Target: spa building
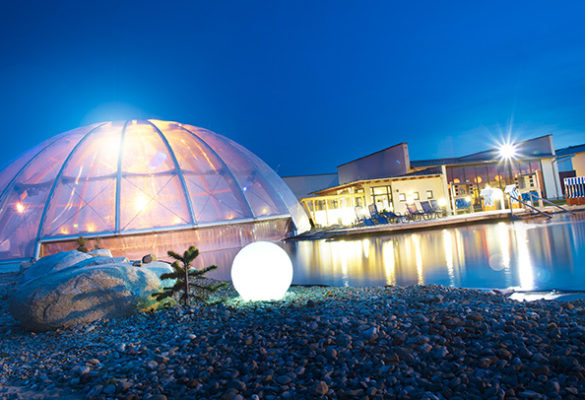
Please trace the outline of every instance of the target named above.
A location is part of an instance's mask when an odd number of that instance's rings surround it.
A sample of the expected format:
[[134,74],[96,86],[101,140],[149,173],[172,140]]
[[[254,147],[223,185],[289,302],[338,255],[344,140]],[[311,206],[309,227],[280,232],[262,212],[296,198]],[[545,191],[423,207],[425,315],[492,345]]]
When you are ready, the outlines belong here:
[[503,191],[507,185],[514,183],[522,193],[531,193],[543,198],[553,199],[563,196],[552,135],[546,135],[537,138],[515,143],[516,155],[511,162],[502,161],[499,149],[490,149],[476,153],[454,158],[423,160],[411,160],[407,143],[401,143],[337,166],[337,173],[286,177],[285,181],[304,206],[316,226],[350,225],[369,214],[368,206],[375,203],[378,209],[403,214],[407,212],[407,204],[419,205],[421,201],[434,201],[450,213],[468,212],[491,209],[483,200],[480,192],[487,187]]

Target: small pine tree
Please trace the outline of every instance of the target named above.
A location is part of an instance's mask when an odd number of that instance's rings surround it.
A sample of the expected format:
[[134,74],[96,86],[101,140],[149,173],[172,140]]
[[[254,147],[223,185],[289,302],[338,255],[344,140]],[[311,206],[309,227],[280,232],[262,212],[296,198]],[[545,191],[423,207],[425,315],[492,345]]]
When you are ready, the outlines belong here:
[[[179,299],[185,306],[189,306],[190,286],[195,287],[207,293],[211,293],[216,291],[220,288],[225,286],[225,283],[213,284],[212,285],[199,283],[197,280],[208,279],[203,275],[212,270],[217,269],[217,265],[212,265],[208,267],[198,270],[192,267],[192,263],[199,254],[199,251],[194,246],[190,246],[190,248],[181,255],[173,251],[168,251],[167,254],[176,260],[171,265],[175,272],[162,274],[160,277],[161,280],[168,279],[176,279],[175,285],[171,287],[165,288],[161,291],[152,295],[159,301],[169,297],[178,292],[183,292]],[[203,299],[199,295],[198,299]],[[194,281],[190,282],[192,278]]]

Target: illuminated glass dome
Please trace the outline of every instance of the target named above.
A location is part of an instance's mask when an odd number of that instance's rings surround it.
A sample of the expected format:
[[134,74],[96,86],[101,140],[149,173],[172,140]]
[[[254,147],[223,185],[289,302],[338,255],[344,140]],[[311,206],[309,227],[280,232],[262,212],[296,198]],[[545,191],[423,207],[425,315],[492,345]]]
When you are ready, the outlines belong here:
[[0,260],[26,259],[71,248],[79,237],[100,238],[101,245],[128,256],[166,251],[170,249],[181,250],[181,245],[194,244],[208,252],[229,248],[235,251],[248,242],[264,238],[284,237],[291,228],[290,221],[299,232],[309,228],[307,216],[288,187],[275,172],[251,152],[227,138],[204,129],[175,122],[152,120],[133,121],[107,122],[78,128],[51,138],[20,156],[0,172]]

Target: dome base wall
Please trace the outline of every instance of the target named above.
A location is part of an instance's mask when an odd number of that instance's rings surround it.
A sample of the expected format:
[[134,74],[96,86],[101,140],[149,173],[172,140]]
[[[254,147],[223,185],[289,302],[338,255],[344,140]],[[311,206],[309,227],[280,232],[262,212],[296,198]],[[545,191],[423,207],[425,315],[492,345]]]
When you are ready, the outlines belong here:
[[[145,254],[155,254],[158,260],[172,261],[166,252],[172,250],[181,253],[192,244],[199,249],[200,255],[195,262],[195,266],[199,268],[214,264],[218,266],[217,270],[211,272],[209,276],[217,279],[229,281],[232,261],[239,250],[246,245],[258,240],[279,241],[291,235],[293,225],[290,217],[275,219],[263,220],[234,224],[228,224],[179,230],[173,230],[136,234],[127,234],[115,236],[94,236],[87,239],[86,248],[91,249],[97,246],[109,249],[114,257],[127,257],[132,260],[141,260]],[[64,240],[45,242],[40,243],[40,257],[63,251],[69,251],[79,247],[76,237]]]

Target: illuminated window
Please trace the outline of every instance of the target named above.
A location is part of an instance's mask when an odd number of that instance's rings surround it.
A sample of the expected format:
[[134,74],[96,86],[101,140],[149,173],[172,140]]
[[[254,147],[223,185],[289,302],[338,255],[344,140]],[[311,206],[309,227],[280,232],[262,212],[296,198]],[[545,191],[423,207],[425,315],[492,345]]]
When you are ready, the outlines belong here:
[[401,202],[405,202],[406,200],[406,194],[404,193],[399,193],[399,201]]
[[380,186],[371,188],[372,194],[372,200],[374,204],[381,204],[383,208],[388,208],[392,202],[392,194],[390,186]]
[[419,192],[414,192],[412,197],[413,197],[414,200],[420,200]]
[[433,191],[431,190],[427,190],[426,193],[427,199],[432,199],[433,197]]

